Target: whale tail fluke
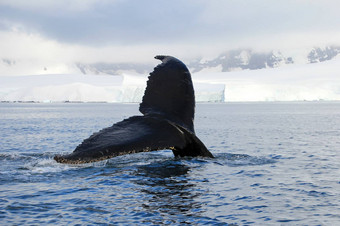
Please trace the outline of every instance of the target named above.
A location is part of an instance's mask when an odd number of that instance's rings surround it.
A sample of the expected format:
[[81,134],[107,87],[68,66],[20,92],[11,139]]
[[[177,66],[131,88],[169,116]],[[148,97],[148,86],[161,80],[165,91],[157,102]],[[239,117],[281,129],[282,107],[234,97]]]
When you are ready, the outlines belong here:
[[153,72],[151,72],[149,78],[142,102],[139,109],[144,115],[158,115],[159,117],[163,117],[180,125],[188,129],[194,133],[194,127],[193,123],[195,110],[195,99],[193,85],[190,73],[184,63],[174,57],[161,55],[154,58],[161,60],[163,62],[155,67]]
[[[146,152],[167,149],[171,149],[176,156],[198,156],[202,155],[206,157],[206,153],[210,153],[205,147],[204,145],[196,145],[198,138],[185,128],[179,127],[166,120],[158,118],[146,116],[134,116],[115,124],[96,133],[83,141],[71,154],[62,156],[55,156],[55,160],[60,163],[76,164],[83,163],[88,163],[103,160],[122,155],[142,152]],[[195,151],[189,151],[193,149]]]
[[173,57],[160,55],[155,57],[162,61],[150,74],[149,78],[143,99],[139,109],[144,116],[134,116],[117,123],[94,134],[85,140],[70,154],[62,156],[58,155],[54,158],[57,162],[73,164],[94,162],[111,158],[116,156],[140,152],[145,152],[166,149],[171,149],[175,156],[190,156],[194,157],[198,156],[209,157],[213,156],[195,134],[193,122],[195,109],[195,99],[193,86],[190,73],[186,66],[180,61]]

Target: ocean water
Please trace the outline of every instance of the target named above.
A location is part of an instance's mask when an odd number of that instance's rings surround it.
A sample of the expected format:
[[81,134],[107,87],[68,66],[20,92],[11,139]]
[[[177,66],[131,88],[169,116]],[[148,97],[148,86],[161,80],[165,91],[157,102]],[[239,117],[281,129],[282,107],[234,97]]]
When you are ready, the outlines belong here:
[[139,114],[137,104],[12,104],[6,103],[0,104],[0,225],[44,225],[48,224],[69,225],[93,225],[97,224],[128,225],[156,225],[163,224],[184,225],[188,224],[201,225],[340,225],[340,102],[284,102],[282,103],[247,103],[197,104],[195,127],[198,136],[215,156],[215,158],[174,158],[170,150],[122,156],[105,161],[81,165],[65,165],[56,163],[53,159],[53,155],[71,152],[84,138],[101,129],[130,116]]

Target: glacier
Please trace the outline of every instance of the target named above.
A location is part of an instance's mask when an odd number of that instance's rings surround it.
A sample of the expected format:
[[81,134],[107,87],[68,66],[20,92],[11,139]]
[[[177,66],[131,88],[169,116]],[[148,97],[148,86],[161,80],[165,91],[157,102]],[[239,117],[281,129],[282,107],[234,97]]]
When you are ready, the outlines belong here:
[[209,81],[210,83],[221,84],[225,84],[225,101],[231,102],[255,101],[297,101],[340,100],[340,57],[319,63],[291,65],[287,65],[275,68],[270,68],[255,70],[247,70],[227,72],[193,73],[193,77],[194,81],[201,82]]
[[[119,75],[115,76],[109,75],[95,75],[73,74],[54,74],[50,75],[9,76],[0,76],[0,101],[5,102],[83,102],[99,102],[122,103],[132,103],[141,102],[146,86],[147,76],[143,75]],[[220,102],[224,100],[225,84],[212,84],[208,82],[194,82],[196,93],[196,100],[199,102]]]
[[[340,100],[340,57],[319,63],[295,65],[288,65],[276,68],[270,68],[255,70],[247,70],[227,72],[216,72],[208,70],[192,74],[197,102],[222,102],[245,101],[298,101],[305,100],[309,101],[322,100]],[[48,74],[44,75],[10,76],[0,76],[0,101],[5,102],[102,102],[117,102],[122,103],[141,102],[146,85],[147,75],[132,75],[128,74],[118,75],[95,75],[73,74]]]

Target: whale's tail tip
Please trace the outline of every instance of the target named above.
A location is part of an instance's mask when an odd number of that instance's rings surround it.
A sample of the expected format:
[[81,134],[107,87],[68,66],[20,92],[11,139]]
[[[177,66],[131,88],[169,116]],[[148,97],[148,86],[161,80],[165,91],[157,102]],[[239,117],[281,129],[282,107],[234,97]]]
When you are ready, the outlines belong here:
[[154,58],[162,61],[166,58],[170,56],[162,55],[156,55]]
[[167,62],[172,60],[175,61],[179,61],[178,59],[172,56],[168,55],[156,55],[154,58],[162,61],[162,63],[167,63]]

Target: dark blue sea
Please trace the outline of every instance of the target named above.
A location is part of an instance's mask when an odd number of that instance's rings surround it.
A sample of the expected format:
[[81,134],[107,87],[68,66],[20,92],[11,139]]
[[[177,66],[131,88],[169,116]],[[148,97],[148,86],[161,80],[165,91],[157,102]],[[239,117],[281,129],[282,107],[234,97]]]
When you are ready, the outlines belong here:
[[174,158],[170,150],[121,156],[105,161],[81,165],[65,165],[56,163],[53,159],[54,154],[69,153],[85,138],[97,131],[130,116],[139,114],[137,104],[74,103],[54,104],[0,103],[0,225],[160,225],[164,224],[183,225],[340,225],[340,102],[275,102],[271,103],[245,103],[197,104],[195,126],[197,135],[217,158]]

